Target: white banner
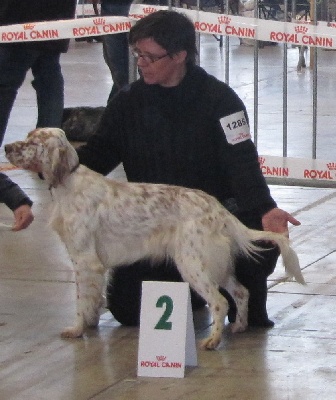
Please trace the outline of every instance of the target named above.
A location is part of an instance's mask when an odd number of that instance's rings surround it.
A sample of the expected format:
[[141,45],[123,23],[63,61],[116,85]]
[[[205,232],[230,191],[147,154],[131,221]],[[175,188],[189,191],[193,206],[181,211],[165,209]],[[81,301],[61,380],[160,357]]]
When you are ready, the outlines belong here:
[[51,21],[1,26],[0,29],[0,43],[7,43],[31,41],[37,41],[85,37],[109,34],[113,34],[127,32],[130,30],[132,23],[128,17],[122,17],[108,16],[104,17],[81,18],[70,20],[65,20]]
[[[260,155],[259,158],[260,167],[263,174],[266,178],[278,178],[304,180],[311,183],[314,187],[314,182],[318,181],[326,183],[336,183],[336,162],[324,160],[302,158],[284,157],[276,156]],[[5,163],[0,163],[0,172],[7,172],[20,169],[7,162]]]
[[299,158],[268,156],[259,156],[260,167],[264,176],[267,178],[282,178],[306,180],[308,182],[318,181],[327,182],[336,182],[336,162],[322,160]]
[[[207,34],[225,35],[236,37],[290,44],[336,49],[336,23],[319,22],[313,26],[309,21],[283,22],[222,14],[179,8],[173,8],[186,14],[193,20],[197,32]],[[118,17],[112,16],[102,17],[79,18],[71,20],[65,20],[41,22],[4,26],[0,26],[0,43],[4,43],[86,37],[109,34],[128,32],[132,25],[132,21],[142,18],[151,13],[169,7],[134,4],[130,8],[129,17]]]
[[[196,31],[200,33],[233,36],[258,40],[309,46],[328,48],[336,48],[336,23],[317,22],[317,25],[313,25],[308,21],[284,22],[255,18],[251,18],[193,10],[173,8],[186,14],[193,20]],[[167,9],[167,7],[153,6],[135,4],[130,7],[129,17],[135,19],[139,19],[147,15],[160,9]]]

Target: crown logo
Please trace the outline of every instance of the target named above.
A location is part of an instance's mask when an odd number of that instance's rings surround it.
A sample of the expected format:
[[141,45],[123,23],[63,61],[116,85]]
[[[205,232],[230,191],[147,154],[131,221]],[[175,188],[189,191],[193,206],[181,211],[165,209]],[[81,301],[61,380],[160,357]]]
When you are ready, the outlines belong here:
[[330,170],[336,170],[336,163],[334,162],[329,162],[331,163],[327,163],[327,168]]
[[24,24],[23,26],[24,30],[30,30],[34,29],[35,25],[36,24],[32,24],[28,23],[29,24]]
[[225,15],[220,16],[218,18],[218,22],[221,24],[226,24],[226,25],[230,24],[231,20],[231,18]]
[[165,361],[166,360],[166,356],[161,356],[163,355],[159,356],[156,356],[157,361]]
[[265,157],[258,157],[259,164],[262,165],[265,163]]
[[308,32],[308,28],[307,27],[303,25],[300,25],[295,27],[295,32],[299,33],[303,33],[304,34]]
[[144,14],[149,14],[154,12],[157,10],[153,7],[144,7],[143,10]]
[[97,18],[93,19],[94,26],[95,25],[104,25],[105,23],[105,19],[103,18]]

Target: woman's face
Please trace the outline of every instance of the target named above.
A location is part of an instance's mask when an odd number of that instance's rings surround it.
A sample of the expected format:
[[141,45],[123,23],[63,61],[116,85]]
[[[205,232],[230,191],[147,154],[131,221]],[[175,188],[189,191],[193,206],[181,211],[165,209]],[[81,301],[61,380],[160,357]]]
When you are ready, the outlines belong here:
[[177,86],[183,78],[186,72],[186,51],[181,51],[175,54],[167,54],[169,53],[151,38],[138,40],[132,49],[133,53],[137,59],[137,65],[142,77],[147,84],[157,84],[166,87],[170,87]]

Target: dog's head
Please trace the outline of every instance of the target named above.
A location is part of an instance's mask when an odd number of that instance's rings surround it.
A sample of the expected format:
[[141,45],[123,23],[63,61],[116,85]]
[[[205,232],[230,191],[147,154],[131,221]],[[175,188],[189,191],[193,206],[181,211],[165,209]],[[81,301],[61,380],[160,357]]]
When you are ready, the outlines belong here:
[[42,174],[44,178],[52,187],[56,187],[60,184],[64,182],[65,178],[70,175],[73,170],[78,166],[79,162],[76,151],[68,141],[63,130],[56,128],[37,128],[29,133],[25,141],[19,141],[5,145],[5,151],[7,159],[13,164],[18,167]]
[[64,108],[63,115],[62,128],[66,134],[68,140],[76,142],[86,142],[96,131],[99,125],[102,115],[104,111],[105,107],[74,107],[72,108]]

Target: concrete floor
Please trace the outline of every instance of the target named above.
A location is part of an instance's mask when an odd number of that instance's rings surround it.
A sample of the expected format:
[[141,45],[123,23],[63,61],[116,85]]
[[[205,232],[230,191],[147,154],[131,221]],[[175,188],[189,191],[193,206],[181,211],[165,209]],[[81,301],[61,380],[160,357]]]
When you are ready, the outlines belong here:
[[[336,247],[333,240],[336,227],[336,189],[271,186],[271,190],[280,207],[292,212],[303,224],[291,230],[291,239],[300,259],[307,286],[283,281],[284,273],[281,261],[269,282],[268,311],[276,326],[270,330],[249,329],[246,333],[233,335],[225,331],[221,349],[211,352],[198,350],[198,367],[187,368],[185,378],[138,378],[136,374],[138,338],[138,329],[119,326],[108,311],[102,315],[99,329],[78,340],[61,340],[59,332],[71,322],[75,311],[75,285],[70,261],[61,243],[47,225],[50,195],[44,183],[22,170],[7,170],[5,156],[0,148],[0,166],[33,198],[36,219],[29,229],[18,233],[0,231],[0,400],[80,400],[165,399],[311,400],[336,398],[336,317],[334,313],[336,298]],[[69,53],[63,56],[62,62],[66,85],[66,106],[95,105],[105,105],[111,84],[110,74],[103,61],[101,45],[97,43],[72,42]],[[259,93],[259,153],[281,155],[282,109],[282,48],[277,46],[264,48],[260,53]],[[296,71],[297,49],[289,49],[288,77],[289,83],[289,155],[303,157],[311,156],[311,99],[312,75],[309,69],[299,75]],[[336,138],[334,134],[335,84],[335,52],[322,52],[319,63],[318,157],[330,160],[335,159]],[[253,48],[240,46],[234,41],[230,51],[231,63],[230,82],[247,104],[251,116],[253,112]],[[4,143],[23,138],[35,123],[36,113],[33,89],[28,76],[15,104]],[[203,37],[201,41],[201,64],[210,72],[224,79],[223,55],[213,37]],[[207,333],[208,315],[203,312],[194,315],[197,341]],[[0,204],[0,222],[12,223],[11,212]],[[115,175],[122,178],[120,168]]]

